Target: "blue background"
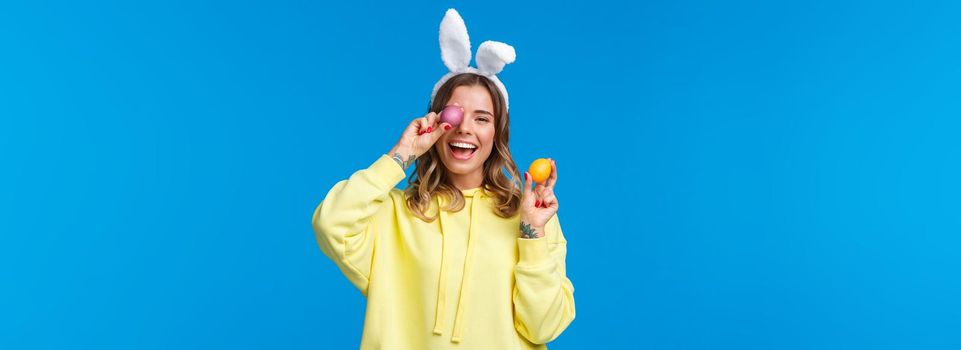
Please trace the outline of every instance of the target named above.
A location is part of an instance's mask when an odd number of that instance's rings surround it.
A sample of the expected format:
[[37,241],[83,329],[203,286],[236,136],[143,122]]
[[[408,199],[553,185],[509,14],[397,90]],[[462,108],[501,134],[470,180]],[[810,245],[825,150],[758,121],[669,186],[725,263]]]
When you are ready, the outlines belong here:
[[425,113],[431,87],[446,70],[439,58],[436,29],[447,7],[459,8],[475,44],[494,39],[515,45],[519,58],[501,74],[512,95],[512,151],[522,168],[538,157],[552,156],[558,162],[560,214],[569,243],[568,272],[576,288],[577,318],[552,349],[621,348],[680,349],[961,349],[961,121],[961,6],[958,2],[768,1],[516,4],[512,2],[395,4],[294,1],[210,1],[66,2],[32,1],[0,4],[0,233],[0,348],[356,348],[360,339],[365,301],[316,246],[309,222],[312,211],[333,184],[387,153],[408,121]]

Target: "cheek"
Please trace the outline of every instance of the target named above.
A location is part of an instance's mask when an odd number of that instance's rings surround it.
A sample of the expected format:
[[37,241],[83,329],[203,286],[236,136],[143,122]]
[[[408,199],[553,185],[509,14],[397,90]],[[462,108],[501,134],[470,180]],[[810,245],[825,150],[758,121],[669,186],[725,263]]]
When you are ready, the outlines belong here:
[[484,143],[485,147],[488,151],[492,150],[495,138],[495,133],[492,127],[491,130],[483,135],[482,142]]

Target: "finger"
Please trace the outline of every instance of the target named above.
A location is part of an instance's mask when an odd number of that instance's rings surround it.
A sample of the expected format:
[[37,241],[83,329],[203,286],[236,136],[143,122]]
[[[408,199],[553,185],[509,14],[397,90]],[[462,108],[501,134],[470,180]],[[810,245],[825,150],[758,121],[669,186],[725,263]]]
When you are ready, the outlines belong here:
[[534,192],[536,196],[540,199],[545,197],[546,193],[546,187],[542,184],[537,184],[534,188]]
[[422,125],[422,118],[417,118],[413,120],[412,125],[414,128],[415,133],[418,135],[422,134],[421,130],[422,128],[421,123]]
[[[433,131],[433,127],[432,123],[429,118],[426,116],[421,119],[425,120],[423,122],[423,126],[426,128],[421,130],[424,133],[429,133]],[[428,116],[430,115],[429,113]]]
[[557,207],[558,203],[556,197],[552,194],[548,194],[544,199],[542,203],[542,207],[544,208]]
[[418,135],[421,135],[430,131],[430,124],[426,117],[422,117],[417,119],[418,125]]
[[532,180],[530,174],[526,171],[524,174],[524,182],[522,183],[523,197],[522,197],[525,201],[529,200],[533,200],[532,198],[534,194],[533,193],[531,184]]
[[539,208],[541,207],[543,202],[541,192],[539,185],[536,185],[533,190],[534,204],[534,206]]
[[451,107],[451,106],[455,106],[460,108],[463,113],[464,109],[459,102],[454,102],[450,104],[445,106],[444,108]]
[[440,118],[439,117],[438,113],[432,112],[428,113],[424,118],[426,118],[429,126],[434,126],[438,120]]
[[554,197],[553,190],[552,192],[549,188],[545,188],[545,190],[540,193],[541,203],[541,207],[543,208],[547,208],[549,204],[550,199]]
[[550,159],[551,167],[551,173],[549,177],[545,182],[546,187],[553,189],[553,188],[557,181],[557,169],[556,162],[552,159]]
[[441,123],[439,126],[431,131],[431,141],[432,143],[436,143],[451,127],[452,126],[448,123]]
[[409,132],[412,133],[417,133],[417,132],[419,128],[419,118],[414,118],[416,119],[411,120],[406,129],[405,128],[405,133]]

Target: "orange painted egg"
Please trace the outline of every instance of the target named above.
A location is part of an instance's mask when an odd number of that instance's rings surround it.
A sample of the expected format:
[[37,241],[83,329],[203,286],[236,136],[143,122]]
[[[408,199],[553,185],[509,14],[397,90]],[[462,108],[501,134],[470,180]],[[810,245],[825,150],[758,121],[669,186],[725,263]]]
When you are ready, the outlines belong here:
[[533,181],[537,183],[542,183],[548,179],[551,173],[552,168],[549,160],[545,158],[540,158],[531,163],[528,171],[532,177]]

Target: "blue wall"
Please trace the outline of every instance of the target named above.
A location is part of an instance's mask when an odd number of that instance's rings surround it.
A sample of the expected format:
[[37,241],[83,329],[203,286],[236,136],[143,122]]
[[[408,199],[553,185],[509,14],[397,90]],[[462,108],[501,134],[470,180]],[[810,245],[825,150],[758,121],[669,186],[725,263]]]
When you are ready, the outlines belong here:
[[389,150],[408,121],[424,114],[432,85],[446,70],[439,58],[436,30],[446,8],[455,6],[465,18],[475,47],[486,39],[514,44],[519,58],[500,75],[512,93],[512,153],[523,167],[538,157],[554,157],[559,167],[558,197],[569,246],[568,273],[575,285],[578,316],[551,349],[624,348],[665,349],[961,349],[961,120],[961,6],[958,2],[812,1],[774,2],[547,3],[325,4],[315,1],[224,1],[62,2],[34,1],[0,4],[0,348],[357,348],[365,302],[316,247],[309,222],[311,212],[331,186]]

